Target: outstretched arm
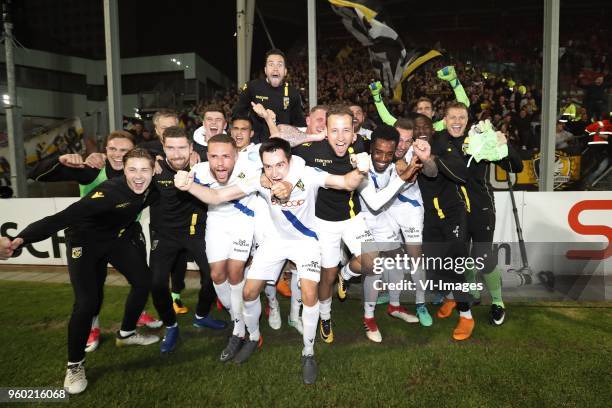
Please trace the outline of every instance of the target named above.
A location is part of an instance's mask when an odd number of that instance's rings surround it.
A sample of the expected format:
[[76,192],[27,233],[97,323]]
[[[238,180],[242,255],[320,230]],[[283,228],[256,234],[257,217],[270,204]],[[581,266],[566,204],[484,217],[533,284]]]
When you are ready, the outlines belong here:
[[[182,191],[186,191],[206,204],[217,205],[233,200],[239,199],[249,194],[254,190],[247,186],[234,185],[218,189],[212,189],[194,182],[194,172],[178,171],[174,178],[174,183],[176,188]],[[251,184],[249,182],[243,184]]]
[[378,113],[382,121],[386,124],[392,126],[396,123],[397,119],[388,111],[384,103],[380,94],[383,88],[379,80],[370,84],[369,87],[371,93]]

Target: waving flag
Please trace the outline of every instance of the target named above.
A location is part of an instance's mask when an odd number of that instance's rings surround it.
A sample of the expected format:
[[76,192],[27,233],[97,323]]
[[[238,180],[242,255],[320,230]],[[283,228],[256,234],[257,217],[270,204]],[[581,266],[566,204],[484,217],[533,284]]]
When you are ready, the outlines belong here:
[[407,51],[396,30],[392,26],[390,17],[385,14],[380,3],[376,0],[329,0],[334,11],[342,17],[342,21],[348,31],[352,33],[361,44],[367,47],[371,61],[386,89],[394,89],[394,100],[401,100],[402,90],[401,83],[412,74],[414,70],[427,61],[441,55],[438,51],[417,49]]

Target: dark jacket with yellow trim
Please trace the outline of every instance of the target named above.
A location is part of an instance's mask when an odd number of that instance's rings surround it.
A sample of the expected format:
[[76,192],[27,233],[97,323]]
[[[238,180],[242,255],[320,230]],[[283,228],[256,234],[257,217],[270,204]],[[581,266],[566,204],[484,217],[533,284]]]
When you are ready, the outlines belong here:
[[252,109],[251,102],[262,104],[265,108],[273,111],[276,115],[276,123],[291,125],[297,127],[305,127],[306,123],[303,110],[301,97],[298,90],[294,87],[285,82],[279,87],[272,87],[265,78],[253,80],[243,86],[239,99],[232,112],[232,117],[248,115],[253,122],[254,138],[253,142],[258,143],[263,142],[269,139],[269,130],[264,120],[257,115]]
[[157,160],[163,172],[154,176],[152,182],[152,188],[159,192],[159,199],[151,205],[150,214],[150,221],[151,229],[158,233],[167,235],[177,238],[203,238],[206,223],[207,209],[207,205],[199,200],[188,192],[178,190],[174,185],[174,178],[176,171],[169,166],[166,160]]
[[149,190],[140,195],[133,192],[127,185],[125,175],[103,182],[88,194],[62,211],[31,224],[17,235],[24,239],[24,245],[43,240],[60,230],[66,229],[65,236],[68,241],[74,243],[102,243],[114,240],[120,236],[131,237],[134,232],[140,232],[141,228],[135,228],[137,223],[136,219],[143,209],[156,199],[155,194]]
[[[468,176],[466,186],[467,199],[470,205],[468,210],[478,210],[483,211],[495,209],[494,196],[492,187],[490,181],[491,162],[484,160],[477,162],[473,159],[467,168],[468,172]],[[508,143],[508,156],[501,160],[493,162],[508,172],[513,173],[520,173],[523,169],[523,163],[519,153]],[[463,145],[465,137],[457,138],[456,145]],[[466,166],[472,156],[467,154],[463,155]]]
[[461,149],[454,144],[451,137],[445,129],[443,131],[434,133],[431,142],[431,153],[438,168],[438,175],[434,178],[425,176],[421,173],[418,177],[418,182],[421,193],[426,214],[433,215],[443,219],[449,211],[461,207],[465,208],[465,198],[460,188],[465,186],[468,176],[467,170]]

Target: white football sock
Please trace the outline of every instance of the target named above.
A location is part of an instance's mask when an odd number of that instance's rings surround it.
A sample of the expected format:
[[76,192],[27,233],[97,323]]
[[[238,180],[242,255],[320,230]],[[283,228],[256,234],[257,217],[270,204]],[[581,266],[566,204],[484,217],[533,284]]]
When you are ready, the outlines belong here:
[[243,315],[246,326],[250,334],[248,338],[252,341],[258,341],[260,337],[259,326],[259,321],[261,313],[261,303],[259,297],[257,299],[250,301],[244,301],[244,308]]
[[320,300],[319,303],[320,316],[321,320],[327,320],[331,319],[331,309],[332,299],[331,297],[328,299],[324,300]]
[[234,325],[232,334],[242,338],[245,336],[245,324],[243,314],[243,294],[244,280],[236,285],[230,285],[230,292],[232,316],[233,321]]
[[225,280],[223,283],[219,284],[213,282],[213,285],[218,298],[224,307],[229,311],[231,311],[230,287],[229,281]]
[[299,318],[301,306],[302,306],[301,291],[298,284],[299,279],[297,273],[297,271],[293,271],[291,278],[291,294],[292,292],[291,298],[290,319],[296,322]]
[[314,306],[309,306],[303,305],[302,317],[303,325],[303,339],[304,347],[302,353],[305,356],[314,354],[314,340],[316,336],[317,327],[319,318],[320,308],[319,302],[316,302]]

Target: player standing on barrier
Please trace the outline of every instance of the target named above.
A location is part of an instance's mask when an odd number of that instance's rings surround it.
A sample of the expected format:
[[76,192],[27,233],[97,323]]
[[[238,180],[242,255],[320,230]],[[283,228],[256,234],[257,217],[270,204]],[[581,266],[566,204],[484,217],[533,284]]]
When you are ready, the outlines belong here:
[[146,262],[145,240],[137,220],[139,213],[155,199],[149,188],[153,174],[153,159],[144,149],[134,149],[123,156],[124,176],[103,182],[78,201],[62,211],[31,224],[18,234],[11,247],[14,251],[21,246],[41,241],[59,230],[65,229],[68,258],[68,269],[75,299],[68,327],[68,364],[64,386],[70,394],[77,394],[85,390],[87,383],[84,366],[85,358],[85,347],[92,320],[98,309],[106,275],[107,263],[111,264],[126,277],[130,285],[130,291],[126,301],[123,321],[116,337],[116,346],[133,345],[147,345],[160,341],[158,336],[140,334],[135,331],[138,318],[147,300],[151,282],[151,274]]
[[264,108],[272,110],[275,114],[278,123],[300,127],[307,126],[302,111],[302,103],[299,91],[284,80],[287,74],[287,63],[285,55],[281,50],[273,49],[266,53],[264,71],[266,78],[253,80],[243,86],[238,103],[233,107],[232,117],[248,115],[253,120],[254,139],[258,143],[268,140],[270,134],[268,128],[262,119],[252,109],[252,104],[261,104]]
[[[79,183],[80,197],[84,196],[104,181],[123,176],[123,158],[127,152],[134,148],[134,138],[132,134],[126,131],[116,131],[109,134],[106,140],[105,153],[92,153],[84,161],[80,154],[65,154],[58,157],[53,157],[39,161],[33,169],[29,172],[28,177],[36,181],[49,182],[75,181]],[[87,352],[93,352],[98,348],[100,341],[100,331],[99,315],[103,300],[103,287],[101,287],[98,298],[100,302],[92,322],[90,331],[85,350]],[[143,311],[136,325],[157,328],[161,327],[162,322],[153,318],[147,312]],[[141,228],[139,222],[134,228]]]

